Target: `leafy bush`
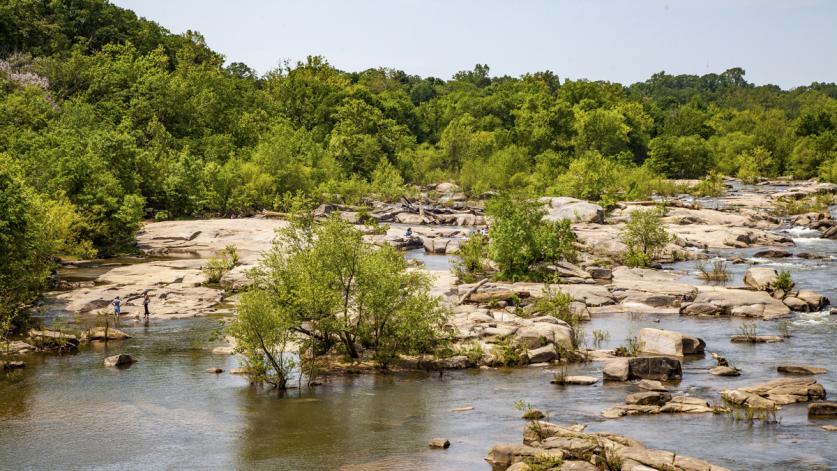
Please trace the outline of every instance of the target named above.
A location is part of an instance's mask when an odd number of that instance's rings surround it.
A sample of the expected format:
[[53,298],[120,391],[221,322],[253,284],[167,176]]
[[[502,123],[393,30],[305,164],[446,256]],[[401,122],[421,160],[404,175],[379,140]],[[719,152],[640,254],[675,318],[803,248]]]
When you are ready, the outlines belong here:
[[502,339],[494,344],[492,352],[495,356],[498,363],[503,366],[515,366],[523,363],[527,349],[525,345],[517,343],[509,339]]
[[698,277],[705,282],[720,283],[725,283],[730,279],[731,275],[727,263],[723,260],[717,260],[712,262],[711,269],[706,267],[706,263],[699,260],[695,262],[695,266],[698,271]]
[[489,231],[490,240],[488,250],[490,258],[497,263],[499,270],[498,277],[502,279],[524,279],[540,276],[530,271],[533,264],[544,262],[549,263],[561,260],[574,259],[575,255],[574,243],[576,239],[567,220],[555,222],[543,220],[544,210],[540,203],[531,200],[519,193],[505,193],[489,200],[486,210],[491,219],[491,225]]
[[209,259],[203,270],[207,277],[208,283],[218,283],[226,272],[230,271],[238,264],[239,260],[236,247],[232,245],[228,245]]
[[474,233],[467,239],[461,243],[457,254],[457,258],[453,263],[453,271],[457,278],[464,283],[471,283],[487,276],[489,271],[486,261],[488,256],[488,238],[482,234],[478,233]]
[[365,242],[359,231],[335,215],[322,224],[313,224],[309,212],[291,216],[292,224],[281,231],[274,245],[251,275],[255,285],[269,292],[274,306],[290,318],[292,327],[320,353],[339,350],[352,359],[359,359],[364,348],[382,367],[386,367],[401,354],[432,353],[443,340],[441,332],[447,313],[437,298],[430,295],[430,279],[425,273],[408,269],[404,254],[388,245],[377,248]]
[[774,290],[781,290],[788,293],[794,288],[795,284],[791,276],[790,272],[785,270],[778,271],[778,273],[773,285]]
[[650,209],[648,210],[636,210],[631,213],[629,219],[621,233],[622,240],[627,246],[627,251],[625,255],[625,264],[629,266],[648,266],[659,257],[665,246],[674,239],[665,228],[659,209]]

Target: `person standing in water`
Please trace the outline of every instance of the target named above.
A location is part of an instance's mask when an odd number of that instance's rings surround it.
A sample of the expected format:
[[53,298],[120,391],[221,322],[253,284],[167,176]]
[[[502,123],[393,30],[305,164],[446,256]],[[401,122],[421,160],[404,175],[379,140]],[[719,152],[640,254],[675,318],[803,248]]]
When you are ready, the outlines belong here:
[[148,290],[145,290],[143,296],[144,316],[145,320],[148,320],[150,315],[149,310],[150,297],[149,294]]
[[114,300],[113,299],[112,304],[114,308],[114,314],[117,319],[118,319],[120,314],[121,314],[121,300],[119,296],[116,296]]

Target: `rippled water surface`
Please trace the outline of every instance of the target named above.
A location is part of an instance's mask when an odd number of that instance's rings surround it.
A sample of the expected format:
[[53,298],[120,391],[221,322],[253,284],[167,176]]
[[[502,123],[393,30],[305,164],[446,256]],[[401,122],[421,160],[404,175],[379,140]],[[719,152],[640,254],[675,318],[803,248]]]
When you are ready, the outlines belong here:
[[[29,356],[27,369],[0,376],[0,468],[7,469],[320,469],[389,469],[488,470],[483,458],[491,445],[500,442],[520,443],[522,422],[512,404],[519,398],[549,413],[552,422],[585,422],[590,430],[618,432],[643,441],[647,446],[667,449],[739,470],[837,469],[837,433],[824,432],[819,426],[837,421],[808,420],[805,405],[786,406],[779,414],[782,423],[768,426],[735,423],[723,415],[663,415],[603,420],[600,411],[623,402],[625,395],[636,390],[632,384],[557,387],[548,383],[555,371],[537,368],[451,372],[445,374],[375,375],[332,379],[312,391],[292,392],[284,397],[248,385],[245,379],[228,374],[215,375],[204,372],[208,367],[236,368],[235,358],[211,355],[208,340],[219,324],[217,317],[128,325],[123,328],[135,338],[108,346],[86,347],[75,356]],[[697,319],[668,315],[598,315],[585,325],[589,344],[594,329],[607,330],[611,337],[601,347],[616,346],[643,327],[666,328],[699,336],[707,342],[707,350],[718,352],[744,371],[738,378],[715,377],[705,372],[714,362],[708,357],[686,359],[684,381],[670,386],[678,392],[717,401],[719,391],[776,378],[776,364],[803,363],[829,368],[828,374],[816,376],[829,392],[837,392],[837,317],[824,312],[796,315],[790,325],[792,336],[783,343],[755,345],[729,343],[729,336],[737,332],[740,319]],[[790,271],[800,288],[812,288],[837,300],[836,242],[798,239],[795,251],[815,251],[825,257],[816,261],[793,258],[758,261]],[[102,367],[103,357],[120,352],[128,352],[140,361],[124,371]],[[572,365],[566,373],[600,376],[601,363]],[[429,450],[426,445],[432,437],[447,437],[453,445],[447,451]],[[445,269],[447,258],[414,255],[434,269]],[[778,333],[779,322],[759,322],[759,333]],[[752,257],[753,250],[720,252],[721,257]],[[746,265],[733,265],[734,283],[739,283]],[[694,277],[692,262],[673,266]],[[451,412],[462,406],[473,406],[473,411]]]

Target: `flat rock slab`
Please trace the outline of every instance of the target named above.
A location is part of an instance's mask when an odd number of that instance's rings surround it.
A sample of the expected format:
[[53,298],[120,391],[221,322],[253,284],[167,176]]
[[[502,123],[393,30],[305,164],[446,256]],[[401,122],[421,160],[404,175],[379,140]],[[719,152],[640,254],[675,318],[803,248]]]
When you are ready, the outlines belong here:
[[790,374],[805,375],[810,375],[823,374],[827,373],[827,369],[819,367],[808,366],[804,365],[779,365],[776,370],[780,373]]
[[736,368],[731,367],[727,366],[717,366],[709,370],[709,373],[716,376],[740,376],[740,371]]
[[553,380],[550,382],[554,384],[577,385],[592,385],[598,382],[598,378],[593,377],[589,376],[566,376],[561,380]]
[[668,390],[660,381],[643,379],[637,383],[637,387],[644,390],[651,391],[663,392],[667,392]]
[[837,402],[829,401],[831,402],[822,402],[812,403],[808,405],[808,416],[812,417],[827,416],[833,417],[837,415]]

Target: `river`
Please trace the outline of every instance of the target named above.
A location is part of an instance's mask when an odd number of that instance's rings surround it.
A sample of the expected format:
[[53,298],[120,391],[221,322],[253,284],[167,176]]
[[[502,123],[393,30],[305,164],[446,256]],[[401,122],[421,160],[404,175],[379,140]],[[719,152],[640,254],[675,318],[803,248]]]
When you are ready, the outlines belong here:
[[[804,404],[785,406],[778,414],[781,423],[769,425],[738,423],[723,415],[662,415],[603,420],[599,412],[620,402],[636,388],[629,384],[598,384],[591,387],[550,385],[553,370],[538,368],[459,371],[444,374],[382,374],[330,379],[322,386],[278,396],[276,392],[253,387],[239,375],[206,373],[209,367],[236,368],[235,357],[212,355],[210,338],[220,325],[218,317],[158,321],[147,325],[127,321],[121,327],[135,338],[106,346],[86,346],[73,356],[29,355],[27,368],[0,376],[0,469],[179,469],[380,470],[384,469],[489,470],[483,459],[492,444],[502,442],[519,443],[523,422],[512,404],[521,399],[547,412],[552,422],[589,424],[588,430],[617,432],[644,442],[646,446],[671,450],[739,470],[837,470],[837,434],[825,432],[819,427],[835,421],[808,420]],[[736,333],[741,319],[697,319],[668,315],[600,315],[585,325],[589,343],[594,329],[606,329],[611,337],[601,347],[616,346],[641,327],[665,328],[696,335],[706,340],[708,351],[718,352],[744,371],[740,378],[714,377],[704,370],[714,363],[710,357],[688,359],[684,364],[684,379],[672,389],[716,402],[719,390],[754,384],[777,376],[776,364],[797,363],[828,367],[829,373],[816,376],[829,392],[837,391],[837,317],[824,313],[796,314],[790,324],[792,336],[783,343],[753,345],[729,343],[729,336]],[[788,258],[761,262],[791,271],[799,288],[811,288],[837,300],[837,241],[799,238],[794,251],[817,252],[826,258],[815,260]],[[124,371],[101,366],[105,355],[128,352],[139,361]],[[567,373],[601,376],[600,362],[569,366]],[[438,270],[446,269],[446,257],[411,254]],[[428,450],[427,443],[432,437],[447,437],[452,444],[449,450]],[[778,333],[779,322],[759,322],[759,333]],[[752,256],[753,249],[721,251],[721,257]],[[692,262],[667,267],[685,271],[685,280],[695,276]],[[731,265],[738,283],[747,265]],[[452,412],[462,406],[473,406],[473,411]]]

